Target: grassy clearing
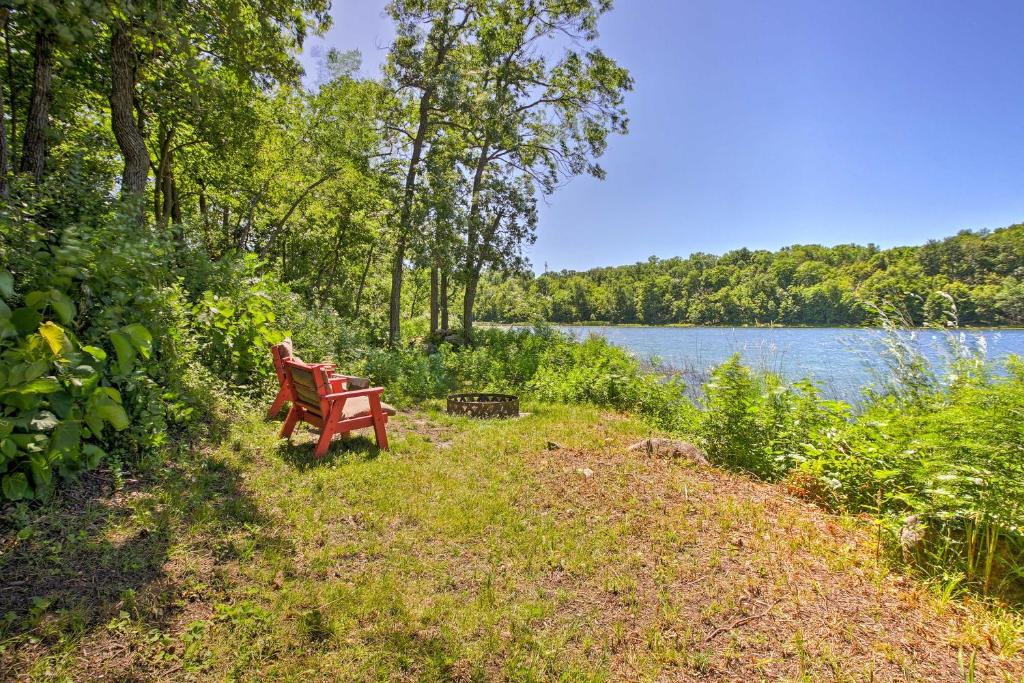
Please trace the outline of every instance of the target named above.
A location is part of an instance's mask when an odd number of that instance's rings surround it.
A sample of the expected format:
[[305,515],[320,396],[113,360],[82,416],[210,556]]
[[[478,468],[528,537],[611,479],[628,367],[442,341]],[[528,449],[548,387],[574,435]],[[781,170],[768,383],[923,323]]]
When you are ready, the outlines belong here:
[[264,423],[253,414],[237,416],[202,449],[182,452],[113,490],[109,476],[95,475],[50,507],[13,520],[2,538],[0,614],[6,613],[0,651],[0,677],[49,679],[488,680],[950,680],[1024,681],[1024,638],[1020,619],[892,574],[879,562],[872,528],[786,497],[779,488],[708,468],[644,457],[624,450],[648,429],[636,421],[595,408],[530,405],[531,416],[508,422],[471,422],[428,410],[400,415],[393,424],[392,452],[379,454],[362,438],[335,447],[323,463],[312,461],[312,433],[303,431],[292,447],[275,439],[276,423]]

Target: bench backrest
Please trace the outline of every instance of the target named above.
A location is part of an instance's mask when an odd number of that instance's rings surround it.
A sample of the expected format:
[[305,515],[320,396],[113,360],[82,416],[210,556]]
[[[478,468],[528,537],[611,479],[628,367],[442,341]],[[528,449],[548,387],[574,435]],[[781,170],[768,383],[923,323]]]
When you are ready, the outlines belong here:
[[293,400],[304,408],[325,416],[330,408],[324,399],[331,391],[328,371],[324,366],[315,364],[307,364],[294,360],[288,359],[283,362],[286,380],[291,391]]
[[286,339],[279,343],[271,346],[271,352],[274,366],[280,385],[286,384],[285,363],[286,360],[301,360],[294,356],[292,345],[290,339]]

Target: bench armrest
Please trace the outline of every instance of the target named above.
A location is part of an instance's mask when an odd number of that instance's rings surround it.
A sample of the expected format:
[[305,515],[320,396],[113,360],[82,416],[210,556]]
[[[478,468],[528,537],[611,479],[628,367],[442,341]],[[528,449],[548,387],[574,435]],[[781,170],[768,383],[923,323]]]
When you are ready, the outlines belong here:
[[363,396],[379,395],[384,391],[384,387],[372,387],[365,389],[338,392],[329,394],[324,397],[325,400],[333,400],[341,398],[353,398]]

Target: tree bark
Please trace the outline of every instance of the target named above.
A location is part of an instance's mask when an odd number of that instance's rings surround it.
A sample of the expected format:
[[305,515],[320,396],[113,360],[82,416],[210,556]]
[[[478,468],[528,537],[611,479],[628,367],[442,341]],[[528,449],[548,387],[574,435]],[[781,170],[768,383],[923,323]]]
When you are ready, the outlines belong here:
[[209,232],[208,217],[208,208],[205,184],[200,180],[199,187],[199,192],[198,203],[201,220],[205,234]]
[[224,206],[222,209],[222,234],[225,246],[223,251],[227,251],[231,249],[233,245],[233,234],[230,227],[230,207]]
[[413,146],[405,182],[399,225],[399,232],[392,264],[392,272],[389,317],[389,346],[394,347],[400,340],[401,293],[404,270],[404,261],[407,235],[410,229],[416,181],[430,120],[430,102],[434,91],[427,87],[420,98],[417,131],[413,141]]
[[172,168],[170,172],[170,185],[171,207],[171,219],[174,224],[181,224],[183,218],[181,208],[176,180]]
[[45,168],[46,144],[50,103],[52,95],[51,90],[53,59],[54,37],[49,26],[44,24],[37,29],[35,39],[33,77],[29,107],[26,118],[22,146],[21,162],[19,172],[31,175],[37,184],[42,180]]
[[7,80],[9,87],[9,104],[11,123],[10,136],[10,169],[16,168],[18,162],[17,149],[15,143],[17,136],[17,102],[14,87],[14,69],[10,41],[10,21],[9,8],[5,8],[6,16],[3,27],[4,34]]
[[410,318],[415,318],[417,311],[417,305],[419,297],[420,287],[420,270],[415,270],[412,274],[413,279],[409,314]]
[[158,130],[158,155],[156,165],[154,170],[155,180],[153,188],[154,202],[154,219],[160,228],[166,228],[170,220],[173,203],[173,152],[171,146],[175,131],[173,127],[168,128],[165,122],[160,120]]
[[[3,96],[4,90],[2,77],[0,77],[0,197],[5,198],[9,197],[8,178],[8,146],[5,121]],[[0,24],[6,33],[9,16],[9,8],[0,8]]]
[[[423,90],[419,104],[417,131],[413,141],[413,146],[404,189],[396,248],[392,264],[392,276],[389,313],[389,346],[394,347],[400,340],[401,291],[404,268],[404,260],[407,236],[411,228],[411,221],[416,179],[421,156],[430,122],[430,109],[434,92],[434,85],[427,85]],[[448,22],[452,19],[450,7],[445,16],[436,50],[435,57],[428,72],[427,79],[434,79],[440,71],[461,30],[466,26],[470,18],[470,12],[466,9],[460,24],[453,26]]]
[[354,309],[354,317],[358,319],[360,311],[363,292],[369,269],[370,269],[377,243],[375,242],[371,243],[367,256],[367,259],[362,272],[356,294]]
[[463,325],[464,337],[468,343],[472,340],[474,317],[473,309],[479,280],[479,274],[466,279],[463,303]]
[[128,198],[141,196],[145,190],[149,172],[149,157],[144,138],[134,115],[134,101],[136,81],[136,55],[129,29],[123,21],[116,21],[111,38],[111,92],[109,98],[111,109],[111,127],[124,161],[122,180],[122,196]]
[[431,269],[430,276],[430,333],[435,334],[438,330],[439,307],[438,302],[439,270],[435,264]]
[[449,331],[448,285],[448,275],[447,271],[442,271],[440,276],[439,297],[440,321],[440,330]]
[[463,335],[467,342],[472,342],[473,313],[477,284],[479,278],[480,266],[478,255],[479,225],[481,208],[480,203],[480,194],[488,162],[489,143],[485,142],[480,151],[473,178],[471,189],[471,198],[467,229],[466,253],[464,271],[465,289],[463,307]]
[[[464,296],[463,325],[464,335],[467,342],[472,342],[473,324],[475,319],[473,310],[478,289],[479,280],[482,272],[483,262],[482,258],[476,258],[473,267],[466,272],[465,277],[466,282]],[[480,246],[491,243],[503,217],[503,211],[499,211],[494,218],[490,226],[481,237]]]

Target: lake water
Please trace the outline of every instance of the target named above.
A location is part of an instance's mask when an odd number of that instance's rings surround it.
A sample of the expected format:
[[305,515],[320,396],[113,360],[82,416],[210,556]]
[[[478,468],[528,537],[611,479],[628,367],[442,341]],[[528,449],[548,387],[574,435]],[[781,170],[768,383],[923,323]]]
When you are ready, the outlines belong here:
[[[869,329],[824,328],[646,327],[590,326],[559,326],[560,330],[581,339],[596,334],[646,360],[657,358],[662,364],[681,369],[691,382],[699,381],[710,368],[725,361],[734,353],[739,352],[746,363],[760,369],[775,371],[792,380],[807,378],[814,380],[828,396],[856,401],[864,387],[875,383],[877,374],[871,370],[880,366],[880,331]],[[964,333],[962,339],[973,348],[982,343],[989,359],[998,359],[1010,354],[1024,355],[1024,329],[1006,330],[974,330]],[[947,335],[931,330],[912,331],[912,343],[931,359],[940,363],[949,356]]]

